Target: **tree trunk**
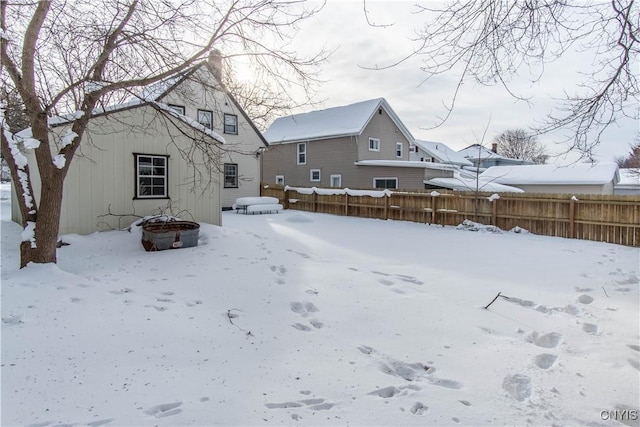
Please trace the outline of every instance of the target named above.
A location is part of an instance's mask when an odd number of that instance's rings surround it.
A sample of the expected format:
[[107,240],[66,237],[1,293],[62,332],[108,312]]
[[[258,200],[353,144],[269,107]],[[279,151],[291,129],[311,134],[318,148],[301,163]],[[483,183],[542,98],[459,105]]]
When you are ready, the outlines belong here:
[[61,212],[63,188],[64,177],[62,173],[54,173],[52,178],[46,182],[42,182],[42,187],[40,200],[35,227],[35,234],[34,245],[29,242],[22,242],[21,247],[21,268],[26,266],[29,262],[40,263],[57,263],[56,253]]

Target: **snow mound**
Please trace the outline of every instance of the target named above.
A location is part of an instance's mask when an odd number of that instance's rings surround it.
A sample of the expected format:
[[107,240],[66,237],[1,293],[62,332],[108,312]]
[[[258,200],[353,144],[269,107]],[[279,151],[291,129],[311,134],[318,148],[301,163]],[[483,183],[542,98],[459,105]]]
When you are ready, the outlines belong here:
[[476,231],[496,233],[502,233],[503,231],[499,228],[495,226],[491,225],[486,225],[468,220],[465,220],[455,228],[459,230],[472,231]]

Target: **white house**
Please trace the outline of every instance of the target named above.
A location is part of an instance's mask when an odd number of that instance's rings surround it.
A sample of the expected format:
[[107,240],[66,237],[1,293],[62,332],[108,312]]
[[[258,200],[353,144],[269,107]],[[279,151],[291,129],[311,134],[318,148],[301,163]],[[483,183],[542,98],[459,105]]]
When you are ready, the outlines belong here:
[[[259,195],[260,153],[267,143],[234,99],[218,82],[217,69],[202,63],[180,75],[144,89],[141,94],[125,103],[112,106],[95,112],[90,120],[81,145],[69,169],[65,182],[60,228],[60,234],[76,233],[85,234],[101,230],[122,228],[141,216],[165,212],[185,219],[221,225],[221,209],[231,206],[236,197]],[[70,118],[50,119],[52,138],[62,142],[70,127]],[[32,170],[36,201],[40,194],[40,181],[35,166]],[[12,212],[13,221],[21,222],[18,206],[14,202]],[[23,137],[30,136],[30,128],[17,134]]]
[[490,167],[479,176],[479,180],[517,187],[527,192],[548,193],[591,194],[598,194],[609,195],[614,194],[614,187],[619,181],[618,165],[609,161],[602,163],[581,163],[564,166],[546,165],[498,166]]

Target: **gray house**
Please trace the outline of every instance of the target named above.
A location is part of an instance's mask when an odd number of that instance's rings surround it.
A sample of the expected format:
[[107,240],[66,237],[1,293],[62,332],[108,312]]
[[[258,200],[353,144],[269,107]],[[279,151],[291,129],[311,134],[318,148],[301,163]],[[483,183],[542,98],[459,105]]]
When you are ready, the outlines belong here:
[[423,189],[425,176],[452,176],[452,172],[445,167],[431,168],[425,163],[410,161],[410,149],[415,139],[384,98],[378,98],[347,105],[283,117],[276,120],[264,134],[270,146],[263,156],[262,180],[284,185],[330,187]]

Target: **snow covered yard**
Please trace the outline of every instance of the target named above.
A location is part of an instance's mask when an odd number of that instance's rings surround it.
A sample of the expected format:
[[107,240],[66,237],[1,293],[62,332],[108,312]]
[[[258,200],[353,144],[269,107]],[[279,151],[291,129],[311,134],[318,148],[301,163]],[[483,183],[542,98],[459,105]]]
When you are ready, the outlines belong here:
[[[2,425],[87,425],[91,426],[230,425],[616,425],[608,416],[627,414],[624,424],[637,425],[630,413],[638,415],[640,362],[639,304],[640,250],[623,246],[512,233],[476,232],[411,223],[360,219],[287,211],[274,215],[223,215],[224,228],[202,224],[198,247],[152,253],[143,250],[139,231],[64,236],[58,265],[34,265],[18,270],[19,227],[9,221],[8,185],[2,184]],[[498,299],[487,311],[482,308],[500,291],[511,299]]]

